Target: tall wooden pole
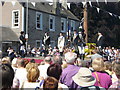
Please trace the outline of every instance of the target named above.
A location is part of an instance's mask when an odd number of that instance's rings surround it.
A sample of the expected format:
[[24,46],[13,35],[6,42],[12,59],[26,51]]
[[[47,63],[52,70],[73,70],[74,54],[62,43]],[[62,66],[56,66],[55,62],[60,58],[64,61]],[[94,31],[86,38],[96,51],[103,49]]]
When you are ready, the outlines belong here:
[[87,16],[88,18],[87,11],[87,0],[85,0],[86,3],[84,7],[84,28],[86,36],[85,40],[87,44],[88,40],[88,25]]

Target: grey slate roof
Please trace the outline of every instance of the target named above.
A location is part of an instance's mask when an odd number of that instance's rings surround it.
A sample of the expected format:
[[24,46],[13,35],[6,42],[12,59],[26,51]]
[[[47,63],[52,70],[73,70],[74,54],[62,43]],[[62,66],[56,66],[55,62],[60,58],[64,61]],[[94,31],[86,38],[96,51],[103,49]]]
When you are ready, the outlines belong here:
[[12,28],[6,27],[0,27],[0,41],[19,41],[18,37],[15,32],[10,29]]
[[[54,12],[55,10],[56,9],[52,7],[54,6],[47,4],[49,3],[36,2],[35,8],[31,3],[28,3],[28,8],[36,10],[47,13],[56,15]],[[60,10],[60,16],[67,17],[74,20],[81,21],[69,10],[67,10],[63,7],[61,7]],[[24,4],[24,7],[26,7],[26,4]]]

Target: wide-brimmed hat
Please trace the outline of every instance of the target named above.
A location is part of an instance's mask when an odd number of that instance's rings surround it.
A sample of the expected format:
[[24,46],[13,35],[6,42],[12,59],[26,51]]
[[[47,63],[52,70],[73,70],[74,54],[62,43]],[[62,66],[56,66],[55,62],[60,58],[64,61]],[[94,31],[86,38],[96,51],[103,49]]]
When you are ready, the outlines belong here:
[[83,67],[82,66],[76,75],[72,77],[73,81],[78,85],[82,87],[86,87],[91,86],[95,84],[96,80],[92,75],[92,72],[87,68]]

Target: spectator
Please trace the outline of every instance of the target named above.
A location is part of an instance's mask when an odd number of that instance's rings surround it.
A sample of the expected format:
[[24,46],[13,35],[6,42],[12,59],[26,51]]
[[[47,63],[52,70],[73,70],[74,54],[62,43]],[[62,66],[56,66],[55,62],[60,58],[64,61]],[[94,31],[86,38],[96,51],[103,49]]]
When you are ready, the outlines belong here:
[[10,57],[3,57],[2,60],[2,64],[10,64],[11,66],[11,62]]
[[[62,72],[62,67],[58,64],[52,64],[48,67],[47,71],[47,75],[51,77],[53,77],[57,79],[59,81],[60,76]],[[59,87],[63,89],[66,88],[68,88],[66,85],[59,83]]]
[[43,86],[43,90],[57,90],[58,88],[58,80],[53,77],[49,77],[45,79],[44,82]]
[[2,77],[1,86],[2,84],[1,89],[3,90],[7,89],[5,90],[9,89],[7,90],[11,89],[13,81],[14,75],[14,71],[10,65],[8,64],[4,64],[0,65],[0,77]]
[[57,55],[56,54],[53,58],[53,63],[61,65],[63,64],[62,61],[62,60],[61,56]]
[[[80,85],[78,86],[82,89],[79,90],[100,90],[101,87],[95,86],[94,85],[96,81],[96,79],[92,76],[92,72],[87,68],[83,67],[81,67],[77,74],[74,74],[76,75],[72,77],[74,81],[77,85]],[[102,88],[101,90],[106,90]],[[95,88],[97,89],[94,89]]]
[[104,62],[105,67],[105,71],[111,76],[112,74],[112,63],[108,61]]
[[104,62],[102,58],[98,58],[94,59],[92,63],[92,67],[94,70],[94,72],[92,74],[94,78],[95,76],[96,80],[95,86],[98,86],[108,89],[112,83],[112,81],[110,75],[107,74],[104,70],[105,70],[104,67]]
[[115,62],[113,71],[114,71],[118,79],[116,82],[112,83],[113,84],[109,87],[112,88],[120,88],[120,62]]
[[46,56],[48,57],[45,57],[44,61],[44,65],[39,65],[38,68],[39,69],[41,73],[40,72],[40,76],[44,78],[44,79],[47,78],[47,70],[50,65],[51,61],[51,57],[50,56]]
[[74,65],[75,60],[76,62],[77,54],[72,52],[67,52],[65,55],[65,59],[67,63],[67,68],[63,69],[62,75],[61,75],[60,79],[60,83],[67,85],[69,88],[76,88],[79,86],[73,82],[72,77],[78,72],[79,68],[79,67]]
[[25,67],[25,63],[24,60],[19,58],[17,61],[18,70],[17,68],[13,82],[13,88],[21,88],[22,87],[22,83],[27,80],[27,72],[25,68],[23,67]]
[[101,58],[103,57],[99,54],[97,49],[95,49],[91,52],[93,52],[93,55],[91,55],[91,60],[93,60],[97,58]]
[[38,87],[39,83],[37,82],[39,75],[40,72],[39,69],[35,66],[30,68],[29,69],[27,73],[27,79],[24,83],[23,81],[22,88],[34,88]]
[[12,67],[14,71],[15,73],[17,69],[17,58],[14,58],[12,61]]

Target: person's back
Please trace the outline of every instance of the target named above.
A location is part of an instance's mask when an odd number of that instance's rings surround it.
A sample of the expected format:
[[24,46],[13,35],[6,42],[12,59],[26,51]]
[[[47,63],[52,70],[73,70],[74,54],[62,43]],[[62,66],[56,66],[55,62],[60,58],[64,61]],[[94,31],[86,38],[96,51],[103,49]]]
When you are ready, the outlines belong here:
[[21,88],[22,84],[26,79],[27,81],[27,72],[25,68],[24,67],[25,63],[24,60],[20,59],[19,58],[17,62],[18,64],[18,69],[16,71],[15,76],[13,82],[13,88]]
[[92,76],[92,72],[87,68],[83,67],[81,67],[78,72],[78,73],[73,76],[72,78],[74,82],[78,85],[80,90],[101,90],[99,89],[104,90],[106,89],[103,88],[98,86],[94,86],[94,85],[96,81],[96,79]]
[[78,72],[79,68],[79,67],[74,65],[75,60],[77,56],[76,55],[75,53],[69,52],[65,54],[65,58],[68,65],[67,68],[63,69],[62,75],[61,75],[60,79],[60,83],[62,83],[66,85],[70,88],[77,88],[78,85],[73,82],[72,77]]
[[93,77],[97,78],[96,79],[95,87],[96,86],[100,86],[105,88],[108,89],[112,83],[112,81],[110,75],[108,75],[105,71],[104,62],[102,58],[98,58],[94,59],[92,63],[92,67],[94,70],[93,74],[92,72]]
[[43,65],[38,66],[38,70],[39,69],[41,73],[40,72],[40,76],[44,78],[44,79],[47,78],[47,70],[50,65],[51,59],[52,58],[48,56],[46,57],[45,58],[45,64]]

